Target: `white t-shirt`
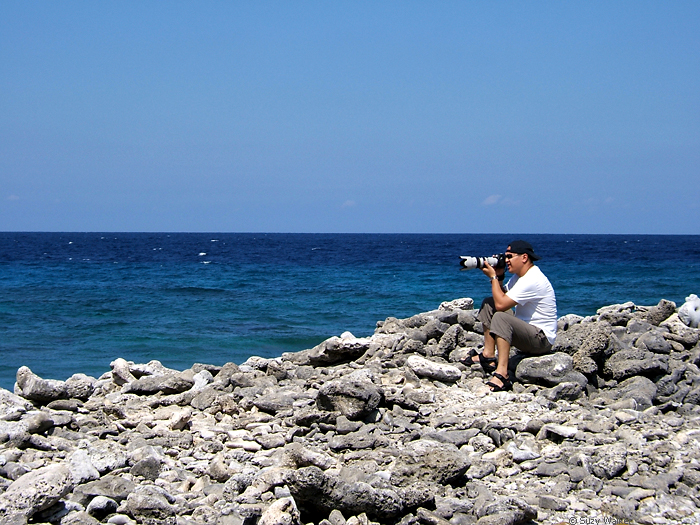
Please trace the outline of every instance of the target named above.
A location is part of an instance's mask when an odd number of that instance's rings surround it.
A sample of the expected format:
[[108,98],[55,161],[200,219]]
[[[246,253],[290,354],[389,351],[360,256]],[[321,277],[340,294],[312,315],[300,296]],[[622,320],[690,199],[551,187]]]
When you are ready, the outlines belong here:
[[555,293],[548,279],[537,266],[532,266],[524,276],[513,275],[506,285],[507,291],[506,295],[517,303],[515,310],[515,316],[524,321],[543,330],[550,343],[554,344],[557,327],[557,314]]

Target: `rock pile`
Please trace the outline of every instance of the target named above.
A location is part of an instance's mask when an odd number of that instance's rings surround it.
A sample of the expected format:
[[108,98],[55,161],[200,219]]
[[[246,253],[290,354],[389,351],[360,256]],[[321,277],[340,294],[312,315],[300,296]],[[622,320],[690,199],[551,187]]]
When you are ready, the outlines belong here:
[[80,374],[63,381],[41,379],[24,366],[18,370],[15,393],[0,390],[0,522],[6,525],[44,524],[291,525],[445,524],[514,525],[525,523],[697,523],[700,519],[700,330],[684,325],[671,301],[645,308],[629,303],[605,307],[592,317],[563,316],[554,354],[538,357],[513,356],[511,373],[518,380],[512,392],[490,393],[479,367],[460,364],[471,349],[483,346],[483,332],[470,300],[462,299],[406,319],[387,318],[371,337],[335,336],[314,348],[273,359],[252,358],[240,365],[196,365],[186,371],[169,370],[156,361],[141,365],[116,359],[110,372],[97,379]]

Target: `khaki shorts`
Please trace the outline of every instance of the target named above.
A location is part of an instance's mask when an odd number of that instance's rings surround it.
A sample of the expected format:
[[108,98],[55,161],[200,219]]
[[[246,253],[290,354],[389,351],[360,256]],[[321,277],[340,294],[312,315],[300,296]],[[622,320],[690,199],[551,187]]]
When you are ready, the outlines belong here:
[[544,333],[541,329],[515,317],[512,311],[502,312],[496,310],[492,297],[487,297],[482,303],[478,316],[485,329],[489,331],[493,337],[499,337],[509,342],[510,345],[525,353],[533,355],[543,355],[551,352],[552,346]]

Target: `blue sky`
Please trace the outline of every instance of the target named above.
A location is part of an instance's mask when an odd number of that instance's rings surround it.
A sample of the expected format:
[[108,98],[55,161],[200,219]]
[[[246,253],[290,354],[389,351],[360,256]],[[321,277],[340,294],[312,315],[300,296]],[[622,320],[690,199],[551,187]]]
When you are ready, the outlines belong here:
[[700,233],[700,1],[456,2],[317,1],[137,2],[5,1],[0,4],[0,231],[404,232],[427,233]]

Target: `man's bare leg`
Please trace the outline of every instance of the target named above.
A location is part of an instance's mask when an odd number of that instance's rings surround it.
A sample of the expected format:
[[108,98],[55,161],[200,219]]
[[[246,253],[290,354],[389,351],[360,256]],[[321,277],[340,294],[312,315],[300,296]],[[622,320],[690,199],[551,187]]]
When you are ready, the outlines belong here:
[[[494,358],[496,348],[495,344],[495,340],[488,329],[484,329],[484,348],[482,352],[482,355],[487,358]],[[479,364],[480,361],[477,355],[472,358],[472,364]]]
[[490,330],[486,329],[488,330],[484,330],[484,346],[483,355],[490,358],[495,357],[496,343],[495,338],[491,335]]
[[[498,362],[496,372],[509,380],[508,373],[509,356],[510,348],[510,343],[501,337],[496,337],[495,340],[498,351]],[[490,381],[497,385],[503,386],[503,382],[495,376]]]

